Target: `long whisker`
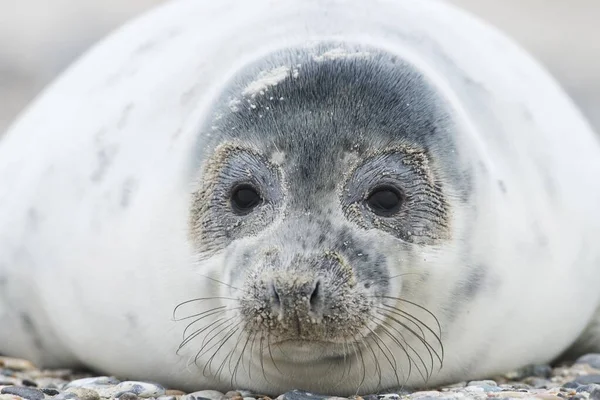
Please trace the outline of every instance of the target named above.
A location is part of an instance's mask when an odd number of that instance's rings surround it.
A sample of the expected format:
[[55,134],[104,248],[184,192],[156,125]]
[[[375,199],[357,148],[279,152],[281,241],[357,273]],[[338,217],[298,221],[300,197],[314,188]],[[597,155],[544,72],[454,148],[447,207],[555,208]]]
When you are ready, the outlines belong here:
[[225,317],[221,317],[202,328],[196,331],[185,339],[185,336],[182,342],[179,346],[177,350],[177,353],[186,345],[206,330],[212,327],[218,323],[220,321],[227,321]]
[[[385,343],[379,336],[377,333],[367,326],[367,329],[371,332],[371,336],[374,340],[372,341],[377,345],[381,352],[387,360],[394,372],[399,387],[401,386],[399,377],[398,376],[398,366],[395,357],[393,353]],[[380,345],[383,345],[387,351],[387,353],[383,349]],[[388,357],[388,353],[393,358]]]
[[238,299],[230,297],[214,296],[216,297],[208,297],[191,299],[178,304],[174,309],[173,312],[172,317],[175,322],[178,319],[174,316],[179,308],[187,304],[194,302],[209,300],[216,300],[214,299],[223,300],[238,300]]
[[[444,347],[441,338],[441,333],[439,335],[430,328],[429,326],[419,319],[411,314],[405,311],[389,305],[383,303],[383,306],[390,310],[388,311],[406,319],[417,326],[417,322],[423,326],[427,330],[435,337],[440,346],[441,351],[441,355],[437,353],[433,346],[430,346],[433,351],[438,359],[440,363],[440,369],[443,365],[444,351]],[[424,333],[419,326],[424,338],[425,337]],[[441,327],[439,331],[441,332]]]
[[[433,370],[433,365],[434,361],[431,346],[426,340],[421,337],[413,330],[405,324],[393,317],[384,313],[377,311],[380,315],[384,315],[387,318],[397,323],[405,329],[411,333],[423,344],[425,348],[428,352],[430,356],[431,367]],[[422,359],[417,351],[405,340],[404,340],[409,348],[413,351],[422,362],[427,372],[427,377],[424,381],[428,381],[430,376],[429,370],[423,359]]]

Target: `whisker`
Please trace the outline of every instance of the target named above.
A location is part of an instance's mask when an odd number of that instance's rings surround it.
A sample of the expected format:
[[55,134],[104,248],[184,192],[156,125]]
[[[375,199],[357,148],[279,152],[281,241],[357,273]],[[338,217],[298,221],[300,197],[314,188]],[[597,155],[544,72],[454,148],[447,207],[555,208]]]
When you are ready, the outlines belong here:
[[226,320],[224,316],[210,323],[204,327],[196,331],[185,339],[185,336],[182,342],[179,346],[177,350],[177,353],[186,345],[191,341],[202,333],[206,330],[210,328],[220,321]]
[[202,301],[207,300],[213,300],[217,299],[226,300],[237,300],[239,299],[228,297],[216,296],[214,297],[208,297],[191,299],[178,304],[174,309],[172,316],[173,320],[177,320],[175,316],[176,313],[179,308],[187,304],[194,302]]
[[[430,350],[431,346],[427,341],[419,336],[415,331],[410,328],[405,324],[399,321],[395,318],[381,312],[377,311],[380,315],[384,315],[387,318],[395,322],[411,333],[423,344],[425,348],[428,352],[430,356],[431,367],[433,370],[433,365],[434,363],[432,351]],[[424,367],[427,372],[427,378],[424,380],[427,382],[430,376],[429,369],[420,355],[403,337],[404,341],[407,345],[417,356],[422,362]]]
[[[386,358],[393,370],[399,387],[400,387],[400,380],[398,376],[398,366],[394,355],[389,348],[376,332],[371,329],[372,328],[366,327],[371,333],[371,337],[375,338],[373,340],[380,350],[381,352]],[[392,358],[391,360],[381,346],[383,345]],[[393,363],[391,362],[393,358]]]
[[224,340],[222,339],[220,344],[213,354],[209,359],[205,365],[203,371],[203,376],[205,377],[209,377],[205,373],[207,367],[208,367],[210,372],[212,362],[220,350],[239,329],[240,328],[235,328]]
[[[409,313],[405,311],[389,305],[385,304],[382,305],[392,310],[388,311],[406,319],[418,327],[417,322],[423,326],[427,330],[435,337],[440,346],[441,351],[441,355],[432,347],[434,346],[430,346],[433,351],[438,359],[440,363],[440,369],[443,365],[444,351],[444,347],[440,336],[435,332],[425,323],[416,317]],[[425,336],[423,330],[419,327],[423,335],[423,339]],[[378,308],[384,310],[380,307],[376,307]],[[386,312],[389,310],[385,310]]]
[[[379,319],[380,322],[379,327],[400,347],[406,356],[408,360],[409,365],[408,366],[408,373],[409,374],[405,375],[403,370],[403,374],[405,377],[405,383],[404,381],[403,387],[410,378],[412,371],[412,366],[413,362],[412,358],[408,352],[403,344],[395,337],[391,333],[388,328],[385,320]],[[406,342],[402,334],[398,332],[402,339]],[[419,372],[425,381],[425,378],[419,369]],[[377,321],[374,316],[373,321]]]

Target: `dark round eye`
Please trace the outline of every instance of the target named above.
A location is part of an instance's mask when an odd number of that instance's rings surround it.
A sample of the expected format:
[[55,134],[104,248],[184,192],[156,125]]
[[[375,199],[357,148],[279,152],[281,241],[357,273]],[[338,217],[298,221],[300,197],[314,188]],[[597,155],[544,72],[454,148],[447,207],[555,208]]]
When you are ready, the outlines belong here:
[[262,200],[256,188],[248,184],[243,184],[235,187],[232,192],[230,200],[232,208],[235,213],[239,215],[244,215],[250,213],[255,207],[259,205]]
[[399,211],[402,205],[404,198],[402,192],[394,186],[388,185],[382,185],[374,188],[369,195],[366,201],[371,210],[377,215],[387,217],[392,215]]

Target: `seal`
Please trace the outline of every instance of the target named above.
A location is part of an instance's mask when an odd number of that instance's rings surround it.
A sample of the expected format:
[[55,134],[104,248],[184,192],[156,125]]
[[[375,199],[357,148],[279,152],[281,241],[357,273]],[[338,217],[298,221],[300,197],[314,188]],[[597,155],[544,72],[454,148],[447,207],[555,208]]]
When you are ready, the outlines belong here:
[[159,382],[186,390],[243,388],[273,395],[295,388],[330,394],[370,393],[402,386],[419,387],[484,377],[524,365],[552,360],[567,350],[600,349],[600,251],[595,244],[600,233],[600,185],[600,144],[584,118],[557,84],[534,60],[493,28],[443,2],[416,0],[330,1],[326,0],[171,2],[129,24],[96,46],[56,81],[14,124],[0,145],[0,352],[31,359],[44,366],[85,366],[104,373]]

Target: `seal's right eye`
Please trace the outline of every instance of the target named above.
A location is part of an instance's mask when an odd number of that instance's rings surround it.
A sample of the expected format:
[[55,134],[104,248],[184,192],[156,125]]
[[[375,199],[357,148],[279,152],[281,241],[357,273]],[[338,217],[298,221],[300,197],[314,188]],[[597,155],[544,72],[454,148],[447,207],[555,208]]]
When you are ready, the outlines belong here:
[[380,216],[387,217],[391,216],[400,210],[401,207],[404,200],[403,194],[396,188],[390,185],[382,185],[374,188],[366,199],[367,204],[374,213]]
[[261,197],[256,188],[251,185],[247,184],[235,186],[231,193],[230,201],[232,209],[236,214],[241,215],[245,215],[251,212],[255,207],[259,205],[262,200]]

